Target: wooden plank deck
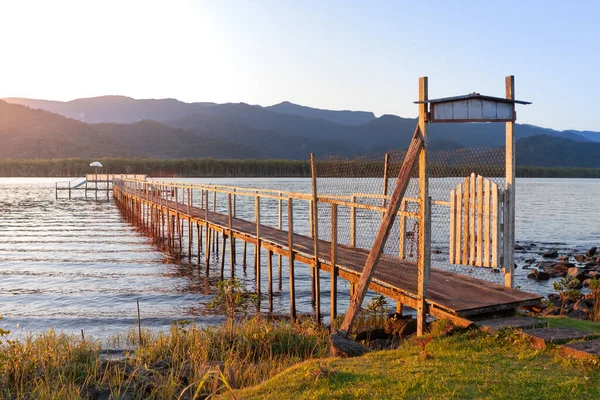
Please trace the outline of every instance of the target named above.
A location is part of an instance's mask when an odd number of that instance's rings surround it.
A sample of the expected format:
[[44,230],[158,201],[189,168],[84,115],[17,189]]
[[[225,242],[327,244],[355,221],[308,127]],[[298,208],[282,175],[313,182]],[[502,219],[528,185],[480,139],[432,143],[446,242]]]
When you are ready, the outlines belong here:
[[[540,295],[506,287],[483,280],[432,267],[426,298],[430,314],[434,316],[466,318],[497,311],[513,309],[517,307],[539,303],[542,297]],[[417,267],[415,262],[400,259],[395,256],[383,255],[375,271],[370,289],[385,295],[411,307],[416,306],[417,280]],[[229,216],[224,214],[208,211],[208,221],[206,221],[206,209],[163,199],[161,206],[146,199],[145,192],[127,187],[117,188],[144,203],[148,203],[172,214],[202,225],[208,224],[214,230],[229,233]],[[337,244],[336,265],[339,269],[339,276],[354,283],[358,281],[369,252],[368,250]],[[285,256],[289,255],[287,231],[260,224],[259,228],[261,247]],[[314,264],[314,246],[312,237],[293,233],[293,250],[296,260],[308,264]],[[233,217],[231,221],[232,236],[256,245],[256,223]],[[330,272],[331,242],[320,239],[318,246],[322,271]]]

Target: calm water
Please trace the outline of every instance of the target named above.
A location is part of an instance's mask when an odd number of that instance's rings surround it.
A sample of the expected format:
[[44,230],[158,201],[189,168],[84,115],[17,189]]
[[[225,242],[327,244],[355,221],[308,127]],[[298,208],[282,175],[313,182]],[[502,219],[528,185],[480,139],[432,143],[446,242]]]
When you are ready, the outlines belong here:
[[[19,334],[53,328],[79,334],[82,328],[89,335],[102,338],[131,327],[136,323],[136,299],[140,301],[144,326],[162,329],[179,319],[188,319],[207,324],[220,323],[221,317],[207,313],[205,306],[213,296],[212,285],[218,277],[212,273],[207,277],[202,267],[174,264],[145,237],[124,221],[112,201],[55,199],[54,184],[58,179],[1,178],[0,183],[0,315],[5,317],[0,326]],[[527,290],[546,294],[552,291],[550,282],[540,283],[526,280],[527,270],[521,268],[527,258],[540,259],[539,253],[549,247],[555,247],[563,253],[581,252],[593,245],[600,245],[600,220],[596,203],[600,196],[600,180],[568,179],[519,179],[517,199],[517,241],[524,244],[534,243],[538,246],[526,253],[517,253],[516,284]],[[192,179],[193,182],[207,182],[305,192],[310,191],[310,179]],[[297,269],[297,304],[300,312],[311,312],[308,269],[300,265]],[[284,258],[283,291],[279,294],[276,275],[275,311],[287,312],[288,283]],[[300,208],[295,211],[296,230],[308,230],[307,210]],[[265,221],[276,224],[277,206],[265,204],[262,212]],[[340,313],[344,310],[348,294],[348,285],[340,279]],[[247,277],[239,266],[236,273],[250,285],[253,280],[250,261]],[[253,215],[252,207],[241,207],[237,216]],[[325,277],[321,285],[326,291],[330,284]],[[323,296],[323,311],[328,309],[327,296]],[[254,250],[249,246],[248,260],[252,260]],[[214,270],[219,263],[214,259],[211,264]],[[241,251],[238,251],[238,264],[241,264]],[[193,257],[192,264],[197,264],[197,258]]]

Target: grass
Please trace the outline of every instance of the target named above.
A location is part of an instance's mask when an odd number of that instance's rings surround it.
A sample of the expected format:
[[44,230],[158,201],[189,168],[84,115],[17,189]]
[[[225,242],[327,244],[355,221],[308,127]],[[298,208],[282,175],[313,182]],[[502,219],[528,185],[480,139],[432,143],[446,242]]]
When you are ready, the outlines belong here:
[[[168,399],[220,398],[225,399],[413,399],[524,398],[531,399],[600,398],[600,367],[598,361],[582,361],[565,358],[554,348],[534,350],[522,336],[511,332],[492,336],[473,330],[442,336],[447,327],[442,321],[432,324],[433,338],[423,351],[417,342],[408,338],[395,350],[373,352],[355,359],[325,358],[329,352],[328,331],[308,319],[292,326],[287,322],[253,318],[239,323],[232,339],[228,326],[202,328],[181,323],[164,333],[144,332],[141,347],[134,331],[111,339],[111,345],[138,347],[120,360],[107,361],[99,358],[100,343],[50,332],[15,342],[0,336],[0,399],[68,399],[91,398]],[[600,333],[600,324],[563,318],[545,318],[553,326],[574,327]]]
[[536,317],[542,320],[547,321],[550,327],[559,328],[573,328],[592,333],[600,335],[600,323],[590,321],[567,318],[568,317],[550,316],[545,317]]
[[[294,324],[254,318],[238,324],[233,340],[227,326],[207,328],[185,325],[174,325],[169,332],[154,334],[144,331],[142,344],[137,350],[126,355],[123,360],[107,361],[98,357],[99,343],[49,331],[45,334],[29,337],[21,341],[4,340],[0,345],[0,398],[72,399],[102,397],[143,399],[198,398],[229,390],[233,387],[243,387],[255,385],[294,364],[313,357],[324,357],[328,352],[328,330],[308,320]],[[129,335],[113,337],[111,341],[113,345],[134,345],[137,337],[133,332]]]
[[[435,339],[426,347],[431,358],[419,357],[420,347],[412,341],[405,341],[397,350],[376,352],[359,358],[314,360],[306,361],[256,386],[235,392],[237,398],[250,399],[419,399],[514,398],[539,399],[600,398],[600,387],[596,384],[600,379],[600,369],[596,363],[576,361],[563,358],[554,350],[534,350],[517,335],[511,333],[495,337],[472,331]],[[226,394],[223,398],[232,398]]]

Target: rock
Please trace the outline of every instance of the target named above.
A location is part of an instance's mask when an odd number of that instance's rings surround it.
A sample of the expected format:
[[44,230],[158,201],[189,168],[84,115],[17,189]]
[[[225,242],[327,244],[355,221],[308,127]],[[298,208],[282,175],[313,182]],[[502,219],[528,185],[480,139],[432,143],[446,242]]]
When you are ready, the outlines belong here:
[[589,285],[590,279],[588,279],[590,278],[586,279],[582,282],[582,286],[585,287],[589,287]]
[[533,258],[529,258],[531,259],[526,259],[525,262],[529,264],[531,264],[535,262],[535,259]]
[[575,260],[579,262],[583,262],[586,258],[586,256],[582,254],[579,254],[575,255]]
[[586,312],[578,310],[573,310],[567,313],[566,312],[566,316],[570,318],[582,320],[588,320],[589,318],[589,314]]
[[522,246],[518,244],[515,244],[514,246],[514,250],[518,251],[522,251],[526,249]]
[[538,246],[534,243],[532,243],[528,246],[532,248],[534,248]]
[[330,335],[331,354],[335,357],[352,357],[361,356],[370,351],[355,341],[350,339],[346,337],[343,331],[338,331]]
[[489,272],[495,273],[499,273],[502,271],[498,268],[494,268]]
[[580,311],[584,311],[588,314],[590,310],[588,305],[585,299],[584,298],[580,298],[575,304],[574,303],[573,310]]
[[560,305],[555,305],[551,307],[548,307],[541,312],[540,314],[544,316],[552,316],[559,315],[560,313]]
[[549,280],[550,278],[550,274],[544,271],[534,270],[533,269],[531,273],[527,275],[527,278],[536,280],[541,281]]
[[383,329],[377,328],[364,327],[356,332],[355,340],[359,342],[363,341],[367,342],[373,340],[389,340],[392,336]]
[[561,301],[560,296],[556,293],[552,293],[547,296],[547,297],[549,301],[556,304],[556,303]]
[[387,319],[385,328],[385,332],[392,335],[397,335],[403,337],[407,336],[416,332],[417,325],[416,320],[411,316],[406,316],[396,313]]
[[551,248],[541,255],[545,258],[557,258],[558,256],[558,252],[555,248]]
[[538,263],[534,266],[539,270],[548,270],[553,269],[556,264],[556,262],[554,261],[543,261]]
[[586,256],[591,258],[592,257],[596,254],[597,248],[598,247],[594,247],[596,246],[592,247],[586,252]]
[[437,249],[433,249],[431,252],[433,253],[431,254],[442,254],[442,251]]
[[596,262],[587,262],[584,266],[587,268],[594,268],[598,267],[599,264]]
[[569,267],[563,263],[559,263],[554,265],[553,265],[552,269],[556,272],[568,272]]
[[570,256],[565,255],[561,255],[559,259],[564,262],[568,261],[569,257]]
[[572,279],[577,279],[581,282],[586,279],[586,274],[580,268],[574,267],[572,267],[567,270],[567,277],[571,278]]

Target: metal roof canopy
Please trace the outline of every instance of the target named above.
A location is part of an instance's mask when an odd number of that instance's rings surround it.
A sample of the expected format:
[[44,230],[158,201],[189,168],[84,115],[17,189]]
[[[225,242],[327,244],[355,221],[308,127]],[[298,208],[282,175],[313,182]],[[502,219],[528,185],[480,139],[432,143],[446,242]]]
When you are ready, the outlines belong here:
[[419,101],[415,101],[414,104],[425,104],[430,105],[430,111],[428,114],[428,122],[434,123],[439,122],[507,122],[516,120],[515,104],[527,105],[533,103],[525,101],[483,95],[474,92],[466,95]]

